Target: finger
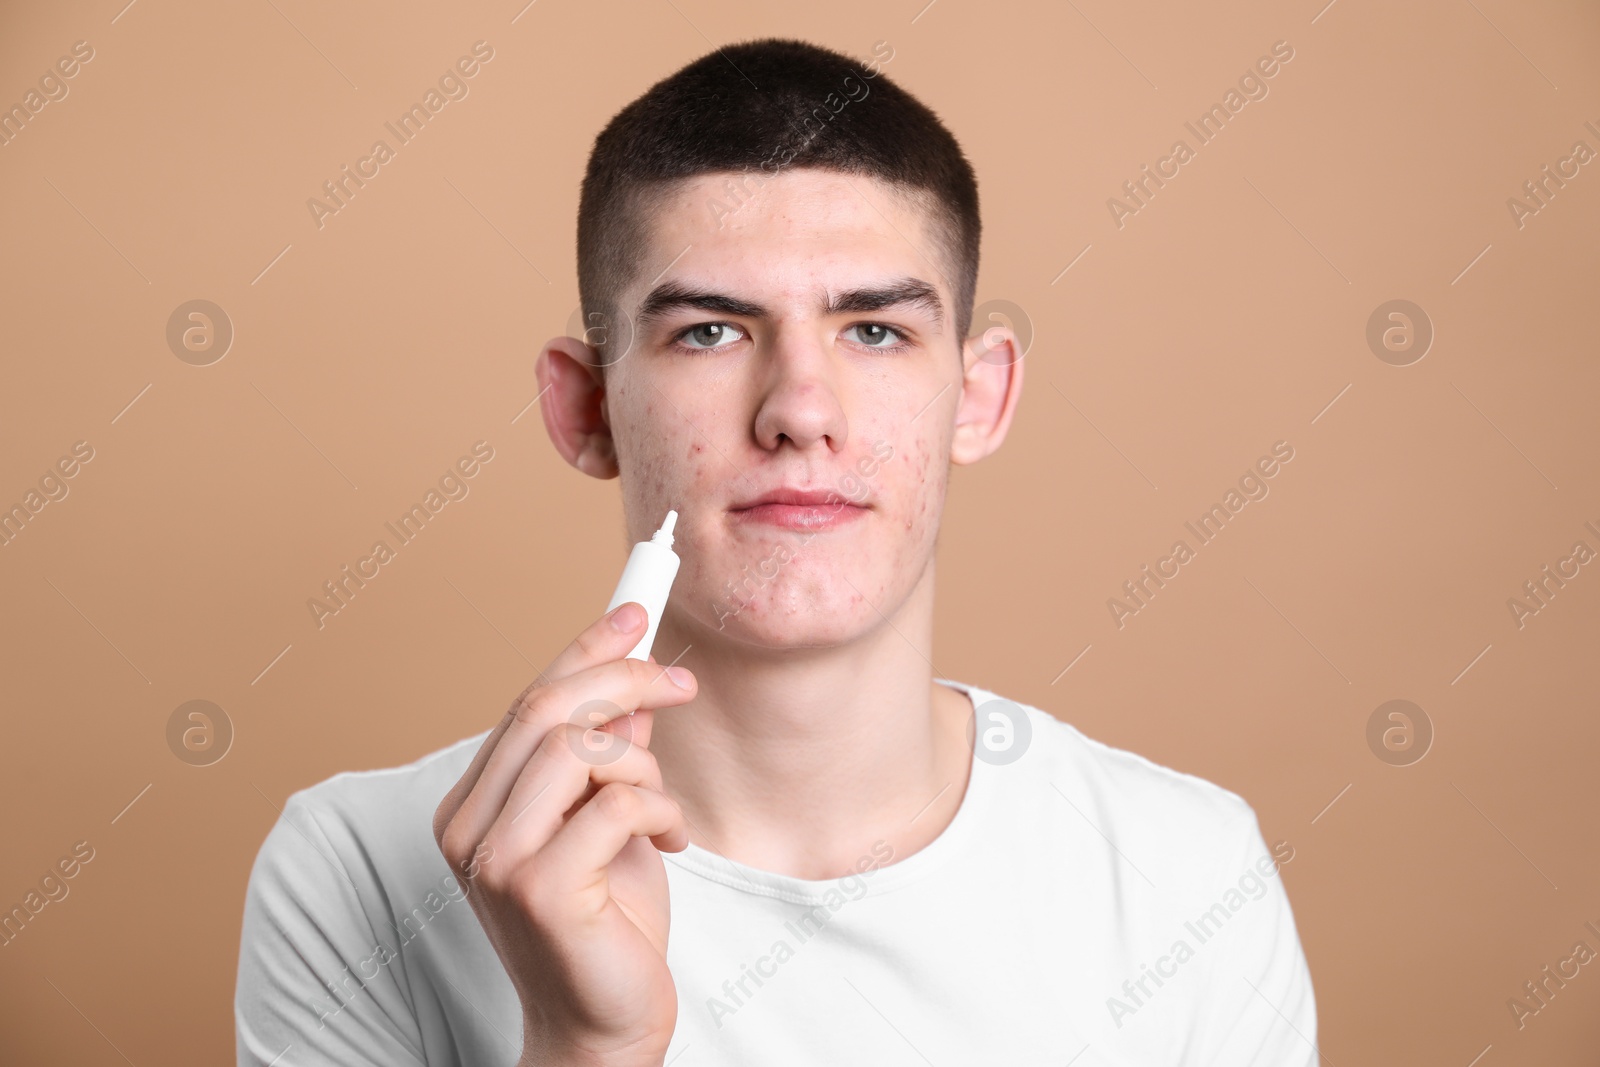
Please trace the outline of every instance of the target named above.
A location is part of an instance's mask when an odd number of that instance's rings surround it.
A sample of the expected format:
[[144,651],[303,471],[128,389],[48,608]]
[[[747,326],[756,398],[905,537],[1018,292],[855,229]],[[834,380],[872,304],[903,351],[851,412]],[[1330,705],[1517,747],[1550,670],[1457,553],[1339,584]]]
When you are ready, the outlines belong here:
[[483,839],[482,846],[497,857],[506,856],[512,866],[543,848],[566,821],[569,812],[608,784],[619,783],[664,792],[659,764],[647,749],[616,736],[568,724],[560,724],[551,730],[524,768],[506,803]]
[[[593,728],[641,707],[659,708],[685,703],[695,694],[693,675],[682,670],[691,687],[683,689],[673,679],[675,673],[642,661],[623,658],[595,665],[539,689],[518,707],[478,777],[442,834],[458,849],[469,849],[482,840],[505,805],[520,773],[551,729],[560,722],[574,722]],[[446,852],[453,862],[469,853],[460,852],[458,857]]]
[[445,847],[448,829],[480,776],[500,738],[510,721],[509,713],[482,743],[469,767],[447,792],[436,808],[433,819],[434,838],[447,858],[453,863],[457,860]]
[[627,601],[599,619],[577,635],[551,662],[544,673],[549,683],[567,677],[596,664],[625,656],[641,639],[648,623],[648,611],[636,601]]
[[593,887],[604,878],[604,871],[632,837],[649,837],[667,851],[679,851],[689,843],[686,822],[678,806],[664,794],[651,789],[614,782],[600,789],[552,838],[534,859],[535,880],[542,890],[562,896]]
[[566,677],[588,666],[610,659],[620,658],[635,645],[645,630],[646,613],[642,605],[629,601],[606,613],[581,632],[518,697],[502,719],[491,731],[461,778],[444,797],[435,814],[434,826],[436,840],[441,840],[444,828],[470,793],[503,735],[512,722],[517,710],[535,690],[559,677]]

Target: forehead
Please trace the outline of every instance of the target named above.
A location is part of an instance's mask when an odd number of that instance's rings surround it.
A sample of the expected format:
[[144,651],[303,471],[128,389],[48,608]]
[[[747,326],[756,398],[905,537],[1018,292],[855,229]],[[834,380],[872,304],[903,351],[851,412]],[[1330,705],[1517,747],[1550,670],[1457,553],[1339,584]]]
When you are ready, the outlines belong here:
[[809,299],[816,286],[851,286],[893,276],[923,276],[939,288],[947,305],[953,290],[937,248],[933,220],[924,197],[873,177],[811,168],[791,168],[771,177],[755,172],[718,172],[694,176],[672,185],[646,214],[650,245],[647,268],[631,281],[624,302],[633,306],[659,281],[690,275],[697,281],[737,287],[741,292],[774,296],[789,293]]

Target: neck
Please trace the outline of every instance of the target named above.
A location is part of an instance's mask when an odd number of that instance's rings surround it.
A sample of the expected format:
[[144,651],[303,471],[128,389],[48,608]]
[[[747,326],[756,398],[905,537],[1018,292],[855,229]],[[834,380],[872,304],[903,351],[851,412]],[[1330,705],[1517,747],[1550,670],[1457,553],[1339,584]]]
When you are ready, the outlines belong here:
[[693,844],[751,867],[806,879],[831,879],[855,872],[864,858],[875,863],[874,844],[884,842],[893,850],[891,862],[908,857],[939,836],[959,808],[970,771],[971,749],[966,739],[973,708],[965,695],[935,682],[932,661],[932,566],[898,610],[846,645],[775,652],[673,628],[671,615],[663,617],[657,647],[694,647],[693,669],[700,687],[694,702],[655,712],[650,748],[661,766],[665,789],[684,810]]

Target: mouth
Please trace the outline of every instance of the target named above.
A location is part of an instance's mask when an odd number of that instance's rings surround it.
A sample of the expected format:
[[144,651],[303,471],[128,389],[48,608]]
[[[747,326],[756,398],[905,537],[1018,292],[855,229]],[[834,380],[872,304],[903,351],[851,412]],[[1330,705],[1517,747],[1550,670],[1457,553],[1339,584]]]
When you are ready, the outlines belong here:
[[772,526],[797,531],[819,531],[837,528],[861,519],[871,510],[868,504],[856,504],[830,490],[778,489],[729,508],[729,515],[738,523]]

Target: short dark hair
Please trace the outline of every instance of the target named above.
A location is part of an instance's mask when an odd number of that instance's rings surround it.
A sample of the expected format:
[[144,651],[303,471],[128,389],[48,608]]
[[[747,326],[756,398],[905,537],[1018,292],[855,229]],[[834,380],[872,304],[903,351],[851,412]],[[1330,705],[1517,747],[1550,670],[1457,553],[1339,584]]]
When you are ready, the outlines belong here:
[[[766,178],[788,167],[815,168],[879,178],[929,214],[944,270],[949,270],[958,349],[971,324],[982,231],[975,173],[954,137],[931,110],[878,71],[875,63],[861,69],[845,54],[799,40],[771,37],[737,43],[715,50],[660,81],[617,113],[595,140],[582,184],[577,225],[578,287],[585,323],[623,323],[617,306],[622,291],[647,264],[650,213],[681,180],[706,173],[731,172]],[[602,367],[627,351],[605,345],[614,331],[596,332]]]

